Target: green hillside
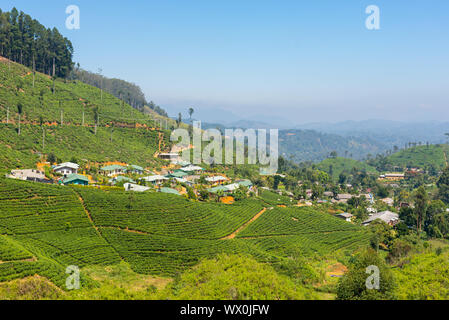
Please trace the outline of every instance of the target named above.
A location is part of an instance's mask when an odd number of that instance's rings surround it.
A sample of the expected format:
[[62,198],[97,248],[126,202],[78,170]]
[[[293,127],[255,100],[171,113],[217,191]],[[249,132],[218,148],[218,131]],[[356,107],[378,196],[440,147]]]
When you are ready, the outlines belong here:
[[[159,143],[164,149],[169,145],[168,134],[155,128],[158,124],[142,113],[109,94],[78,81],[56,80],[54,94],[52,81],[47,75],[36,73],[33,88],[33,75],[28,68],[1,58],[0,65],[0,169],[10,169],[18,167],[32,167],[39,159],[41,154],[52,153],[64,161],[68,161],[73,157],[95,161],[117,161],[132,162],[144,166],[157,161],[154,157],[154,153],[159,150]],[[19,103],[22,108],[19,136]]]
[[447,166],[448,164],[447,156],[449,155],[449,145],[430,145],[428,146],[419,146],[400,151],[388,157],[388,162],[395,166],[404,167],[413,167],[424,168],[429,166],[433,166],[439,170],[441,170]]
[[317,163],[317,168],[330,174],[334,180],[337,180],[340,174],[344,172],[345,173],[350,173],[354,168],[358,171],[365,171],[368,173],[378,174],[377,169],[363,162],[352,159],[346,158],[342,158],[338,157],[336,158],[329,158],[324,160],[318,164]]
[[[212,258],[220,254],[241,254],[251,256],[261,262],[278,263],[299,250],[307,257],[315,253],[334,254],[338,251],[353,249],[367,244],[367,235],[362,229],[314,209],[284,208],[262,211],[263,204],[257,200],[247,200],[230,205],[192,202],[178,196],[156,193],[133,194],[122,191],[104,191],[88,188],[55,186],[0,178],[0,245],[1,249],[0,282],[36,274],[47,277],[61,288],[65,277],[65,268],[72,264],[81,268],[98,265],[114,265],[125,262],[137,273],[172,277],[196,264],[203,258]],[[252,221],[259,213],[260,219]]]

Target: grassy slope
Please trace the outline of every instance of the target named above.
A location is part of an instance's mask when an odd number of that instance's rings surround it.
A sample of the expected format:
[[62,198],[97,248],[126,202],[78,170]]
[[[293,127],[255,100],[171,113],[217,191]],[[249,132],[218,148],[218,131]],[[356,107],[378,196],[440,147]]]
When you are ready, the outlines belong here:
[[427,146],[420,146],[400,151],[392,155],[388,158],[393,165],[404,167],[424,167],[429,165],[433,165],[438,169],[442,169],[447,166],[447,162],[445,154],[449,157],[449,149],[447,145],[431,145]]
[[377,170],[373,167],[363,162],[352,159],[346,158],[342,158],[338,157],[336,158],[329,158],[324,160],[317,165],[317,168],[323,171],[330,173],[330,166],[332,166],[332,177],[335,181],[339,176],[342,172],[350,172],[354,167],[359,171],[365,170],[366,172],[371,173],[377,174]]
[[[84,267],[95,265],[113,265],[122,260],[129,264],[134,271],[143,274],[172,276],[192,266],[202,259],[210,258],[222,253],[250,255],[262,262],[276,263],[287,258],[294,250],[310,248],[312,250],[302,250],[306,255],[315,252],[330,253],[347,246],[349,242],[360,245],[367,241],[358,236],[360,230],[356,227],[320,213],[297,213],[293,208],[291,213],[304,222],[290,224],[286,221],[276,231],[283,234],[278,237],[270,232],[262,232],[270,226],[271,211],[256,227],[258,237],[267,235],[267,237],[256,240],[241,238],[220,241],[220,237],[230,234],[259,212],[261,204],[253,201],[228,205],[196,203],[170,195],[149,193],[139,194],[111,191],[107,192],[84,188],[74,188],[34,183],[0,178],[0,246],[6,247],[10,244],[9,250],[2,253],[6,261],[15,261],[0,264],[0,282],[37,274],[47,277],[61,287],[65,278],[65,269],[69,264]],[[331,233],[323,239],[306,235],[314,230],[319,233],[337,231],[338,237]],[[305,222],[308,227],[306,231],[302,226]],[[92,222],[87,213],[93,218]]]
[[121,101],[108,93],[103,92],[103,100],[101,100],[101,90],[78,81],[66,81],[58,79],[55,84],[55,94],[52,93],[53,83],[50,77],[36,72],[35,87],[32,86],[33,78],[31,70],[19,64],[12,63],[0,58],[0,118],[5,121],[7,108],[10,107],[10,120],[18,120],[17,105],[20,101],[23,105],[23,111],[22,120],[37,121],[41,115],[46,122],[59,122],[62,109],[64,123],[81,124],[83,109],[85,113],[85,124],[94,125],[94,108],[98,107],[100,115],[100,123],[104,124],[112,120],[130,122],[136,119],[149,121],[150,118],[128,105],[122,105]]
[[439,255],[432,253],[417,254],[408,260],[402,267],[393,268],[397,284],[396,292],[398,299],[423,300],[447,300],[449,297],[449,281],[448,277],[449,269],[449,254],[447,250]]
[[[145,166],[156,161],[153,156],[159,147],[159,131],[148,129],[156,126],[149,116],[143,114],[103,91],[103,100],[102,102],[100,90],[77,81],[67,83],[57,79],[55,94],[51,91],[53,81],[45,75],[37,73],[34,89],[32,85],[33,76],[28,68],[2,59],[0,63],[0,129],[0,170],[21,167],[33,167],[39,159],[39,154],[53,153],[64,161],[68,161],[74,156],[79,159],[87,159],[93,161],[104,161],[119,160]],[[23,104],[23,113],[21,117],[21,136],[17,134],[18,124],[17,103]],[[97,131],[97,135],[94,134],[94,108],[98,108],[100,116],[100,126]],[[42,142],[43,130],[39,124],[41,117],[44,122],[45,140],[45,149]],[[163,134],[163,147],[169,144],[167,134]],[[147,128],[133,128],[136,123],[147,126]],[[9,106],[9,125],[6,124],[7,112]],[[84,111],[85,127],[81,126]],[[59,125],[63,111],[63,125]],[[110,127],[113,123],[115,128]]]

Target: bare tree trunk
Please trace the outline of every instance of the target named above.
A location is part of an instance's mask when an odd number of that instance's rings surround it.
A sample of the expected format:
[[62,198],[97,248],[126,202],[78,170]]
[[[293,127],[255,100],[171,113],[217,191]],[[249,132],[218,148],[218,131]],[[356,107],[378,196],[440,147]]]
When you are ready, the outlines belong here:
[[7,118],[6,123],[9,124],[9,105],[7,108]]
[[53,94],[55,94],[55,57],[53,57]]
[[21,133],[21,126],[20,128],[21,122],[21,116],[19,112],[19,116],[18,129],[18,135],[22,134]]
[[35,85],[35,57],[33,54],[33,85],[32,85],[34,89]]

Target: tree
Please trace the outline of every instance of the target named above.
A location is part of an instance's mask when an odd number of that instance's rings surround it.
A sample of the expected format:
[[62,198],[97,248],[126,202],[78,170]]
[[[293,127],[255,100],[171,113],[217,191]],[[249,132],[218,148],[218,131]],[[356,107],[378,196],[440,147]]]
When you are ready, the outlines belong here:
[[190,119],[190,122],[192,120],[192,116],[194,112],[194,110],[191,106],[188,111]]
[[324,188],[322,186],[315,184],[313,184],[312,187],[312,194],[311,196],[312,200],[317,200],[322,196],[324,192]]
[[98,107],[95,107],[93,110],[94,115],[95,131],[95,135],[97,132],[97,127],[99,118],[99,114]]
[[19,118],[18,125],[18,135],[22,134],[21,133],[21,117],[23,110],[23,105],[20,103],[18,103],[17,106]]
[[51,164],[56,163],[57,160],[56,159],[55,155],[52,153],[50,153],[47,157],[47,161]]
[[31,68],[35,71],[39,71],[49,75],[54,75],[57,77],[66,78],[70,73],[73,67],[72,56],[73,58],[73,48],[71,42],[66,38],[62,36],[56,28],[48,29],[32,18],[28,15],[14,8],[9,12],[0,12],[0,55]]
[[180,127],[180,125],[182,122],[182,115],[180,112],[178,115],[178,119],[176,121],[178,127]]
[[446,205],[440,200],[436,200],[431,202],[428,206],[426,211],[426,215],[424,225],[424,229],[430,237],[435,237],[442,238],[448,235],[448,215],[449,215],[446,211]]
[[356,209],[360,207],[365,207],[367,202],[365,197],[363,196],[354,196],[350,199],[349,199],[347,203],[352,206],[352,207]]
[[417,230],[418,232],[422,231],[422,227],[426,217],[426,212],[428,204],[428,195],[424,187],[422,186],[417,189],[417,190],[415,194],[415,206],[414,210],[416,218],[416,222]]
[[[367,249],[353,258],[352,262],[347,273],[339,281],[337,289],[337,300],[385,300],[394,299],[394,293],[395,283],[393,275],[391,271],[386,265],[382,258],[378,256],[375,250],[371,249]],[[378,287],[376,287],[376,276],[378,276]],[[380,271],[377,275],[376,270]]]
[[437,183],[439,199],[446,203],[447,204],[449,204],[449,167],[445,168]]

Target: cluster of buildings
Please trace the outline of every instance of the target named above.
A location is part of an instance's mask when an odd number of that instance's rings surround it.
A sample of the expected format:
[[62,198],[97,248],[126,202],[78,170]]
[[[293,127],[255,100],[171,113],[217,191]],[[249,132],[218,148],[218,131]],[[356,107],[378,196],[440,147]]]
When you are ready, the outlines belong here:
[[[212,195],[218,195],[220,190],[227,195],[235,191],[242,186],[246,187],[249,191],[253,189],[253,185],[251,181],[247,180],[238,180],[230,184],[230,179],[222,175],[215,175],[205,176],[202,181],[199,181],[204,172],[202,167],[188,163],[183,163],[176,169],[168,171],[165,168],[161,174],[156,174],[145,169],[137,165],[132,165],[113,163],[99,168],[99,173],[103,176],[109,178],[109,183],[113,185],[121,184],[128,191],[144,192],[152,188],[156,188],[160,192],[175,194],[180,195],[179,191],[170,187],[174,183],[181,183],[188,186],[193,186],[200,182],[211,186],[207,191]],[[9,176],[11,178],[46,183],[55,183],[65,185],[77,185],[86,186],[94,182],[91,177],[84,174],[80,174],[80,165],[70,162],[66,162],[51,166],[52,174],[46,174],[42,171],[33,169],[17,170],[12,170]],[[47,177],[52,176],[53,180]]]

